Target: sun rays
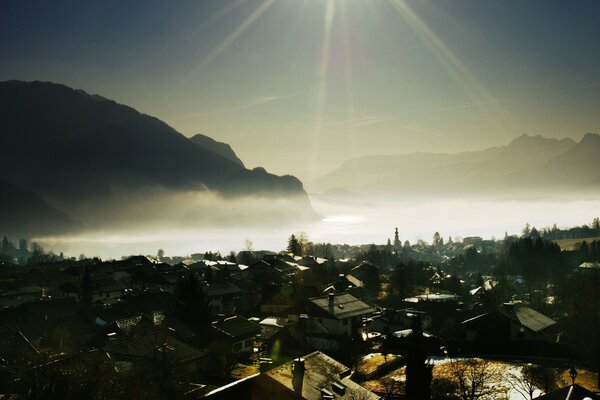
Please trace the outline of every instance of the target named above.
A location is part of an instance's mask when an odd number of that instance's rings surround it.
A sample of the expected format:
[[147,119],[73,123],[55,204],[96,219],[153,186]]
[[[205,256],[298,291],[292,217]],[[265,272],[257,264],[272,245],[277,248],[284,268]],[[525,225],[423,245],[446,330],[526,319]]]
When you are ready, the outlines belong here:
[[327,77],[329,70],[329,61],[330,55],[331,37],[336,3],[332,0],[327,0],[324,16],[323,27],[323,35],[320,58],[316,67],[317,83],[316,103],[314,125],[312,133],[312,141],[311,162],[313,166],[318,165],[318,158],[322,132],[325,107],[325,102],[327,94]]
[[[408,82],[429,79],[419,70],[415,71],[412,64],[402,62],[416,53],[415,59],[439,65],[439,76],[447,76],[455,97],[445,105],[426,88],[413,97],[419,115],[438,115],[441,120],[455,117],[452,111],[466,109],[465,125],[468,118],[483,121],[491,133],[513,131],[517,125],[503,107],[510,99],[496,97],[468,66],[470,61],[461,59],[449,38],[441,38],[429,21],[429,16],[416,5],[403,0],[372,1],[368,0],[232,0],[202,22],[213,26],[235,16],[239,21],[234,27],[222,34],[175,85],[167,97],[195,86],[207,85],[216,65],[225,61],[219,59],[243,45],[252,45],[253,41],[260,40],[260,46],[268,46],[277,57],[265,68],[282,73],[292,70],[290,64],[298,61],[297,54],[304,54],[304,63],[293,71],[311,71],[298,80],[295,76],[286,81],[274,79],[277,83],[254,88],[261,96],[249,91],[250,84],[239,91],[239,98],[233,98],[212,109],[193,110],[177,120],[205,118],[215,122],[221,115],[233,118],[238,111],[241,118],[249,118],[246,110],[261,106],[261,113],[275,112],[274,102],[289,98],[281,93],[292,93],[289,97],[297,97],[299,92],[306,98],[293,102],[295,109],[288,114],[297,116],[288,126],[302,126],[302,142],[308,181],[316,177],[327,163],[328,152],[323,149],[335,143],[336,151],[353,156],[364,152],[368,137],[388,137],[397,146],[404,141],[405,126],[418,125],[407,112],[413,99],[405,92],[393,88],[412,87]],[[374,78],[382,96],[360,79],[374,79],[371,68],[364,77],[365,68],[374,65],[388,73],[386,80]],[[432,122],[426,127],[411,131],[434,138],[444,127]],[[294,34],[299,33],[292,42],[300,45],[300,49],[282,46]],[[256,35],[254,27],[268,27]],[[389,49],[380,44],[389,42]],[[250,73],[241,69],[240,74]],[[390,52],[382,56],[381,51]]]
[[[206,55],[199,62],[184,78],[179,81],[174,90],[175,93],[187,85],[202,73],[205,68],[221,55],[249,28],[274,4],[276,0],[263,0],[240,24]],[[233,3],[234,6],[226,6],[215,15],[221,16],[227,12],[232,8],[236,7],[241,3],[238,1]]]
[[[497,106],[504,101],[498,99],[491,93],[487,89],[443,41],[419,16],[407,3],[406,0],[389,0],[392,5],[409,25],[418,36],[420,36],[424,43],[428,43],[432,44],[428,48],[432,49],[433,54],[451,77],[459,84],[462,91],[469,99],[468,107],[473,107],[478,109],[498,130],[502,130],[506,122],[512,122],[511,118],[498,107],[496,111],[502,114],[502,121],[491,113],[488,106]],[[448,107],[448,109],[454,109],[454,107]]]

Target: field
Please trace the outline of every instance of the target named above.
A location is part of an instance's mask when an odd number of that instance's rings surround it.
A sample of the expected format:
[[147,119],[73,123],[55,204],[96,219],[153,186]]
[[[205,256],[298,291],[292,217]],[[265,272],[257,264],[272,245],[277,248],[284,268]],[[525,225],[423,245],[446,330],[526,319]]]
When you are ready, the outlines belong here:
[[600,242],[600,236],[595,236],[597,237],[582,238],[576,239],[563,239],[553,240],[553,242],[558,244],[560,246],[561,250],[574,250],[578,244],[584,241],[588,242],[589,243],[595,240]]

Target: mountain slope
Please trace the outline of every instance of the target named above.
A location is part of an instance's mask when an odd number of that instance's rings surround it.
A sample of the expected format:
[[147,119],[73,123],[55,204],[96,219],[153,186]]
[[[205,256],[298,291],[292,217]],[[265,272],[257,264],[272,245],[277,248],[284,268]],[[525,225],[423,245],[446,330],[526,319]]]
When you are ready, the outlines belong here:
[[243,163],[237,156],[229,144],[217,141],[207,136],[201,134],[197,134],[189,139],[197,145],[203,148],[219,155],[232,161],[242,167],[244,167]]
[[[301,203],[299,209],[307,214],[314,213],[300,181],[292,176],[279,177],[262,170],[247,170],[238,162],[194,143],[162,121],[110,100],[54,83],[9,81],[0,83],[0,178],[36,195],[68,215],[85,221],[86,215],[96,212],[89,205],[106,206],[105,215],[110,215],[110,208],[135,207],[128,193],[137,193],[136,202],[159,192],[173,196],[177,193],[210,193],[227,198],[250,196],[295,198]],[[115,193],[119,194],[119,201],[115,203]]]
[[0,180],[0,197],[1,201],[0,214],[0,226],[3,235],[10,235],[15,237],[51,233],[57,233],[73,229],[75,226],[71,220],[65,215],[52,207],[39,197],[32,193],[21,189],[7,182]]
[[[583,143],[587,153],[583,155],[569,155],[580,152],[581,143],[577,144],[571,139],[550,139],[539,136],[522,135],[507,145],[484,150],[451,154],[419,153],[399,155],[363,157],[349,160],[336,170],[309,184],[310,191],[322,192],[337,188],[363,193],[378,195],[395,194],[418,197],[424,195],[442,195],[504,194],[513,191],[521,193],[541,193],[551,190],[565,190],[574,184],[573,176],[575,172],[572,166],[578,163],[585,166],[594,165],[600,152],[592,145]],[[590,170],[583,172],[580,167],[579,173],[591,182],[596,181],[598,173]],[[596,142],[591,138],[599,135],[589,135],[581,141]]]

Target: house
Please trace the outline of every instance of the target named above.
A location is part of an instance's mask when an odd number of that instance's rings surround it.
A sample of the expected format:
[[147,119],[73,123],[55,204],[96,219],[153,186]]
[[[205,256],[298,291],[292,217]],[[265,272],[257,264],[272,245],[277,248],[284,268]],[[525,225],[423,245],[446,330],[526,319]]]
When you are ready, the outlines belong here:
[[218,388],[208,393],[205,397],[214,400],[227,400],[231,399],[242,400],[270,399],[295,400],[303,400],[302,396],[265,374],[257,373],[257,374],[238,380]]
[[360,334],[361,336],[365,319],[373,315],[374,309],[370,306],[349,293],[331,293],[324,296],[315,297],[307,300],[306,305],[306,313],[310,319],[314,319],[332,334],[352,337]]
[[381,398],[351,380],[351,369],[321,352],[316,351],[265,372],[265,374],[287,388],[293,391],[304,399],[310,400],[335,399],[353,399],[376,400]]
[[4,289],[6,290],[0,290],[0,308],[7,307],[14,307],[26,303],[35,301],[41,299],[45,293],[41,287],[32,285],[24,285],[20,286]]
[[[111,278],[105,278],[103,279],[95,280],[91,282],[91,299],[92,303],[96,303],[111,304],[119,300],[128,290],[124,285]],[[80,283],[67,282],[57,288],[57,298],[71,298],[81,302],[82,288]]]
[[535,399],[541,400],[587,400],[600,399],[600,396],[576,384],[572,384],[572,385],[564,387],[549,393],[540,396]]
[[407,329],[412,329],[415,317],[420,320],[422,329],[427,330],[431,328],[432,322],[431,316],[425,312],[409,308],[400,310],[390,309],[385,309],[379,314],[373,317],[373,322],[371,326],[371,331],[377,331],[385,334]]
[[176,288],[176,283],[168,280],[164,274],[159,273],[155,271],[150,272],[140,271],[136,271],[131,278],[131,284],[134,289],[139,291],[152,290],[162,290],[170,293],[174,293]]
[[218,340],[227,342],[230,346],[233,353],[253,353],[254,338],[261,333],[261,326],[238,315],[228,317],[219,319],[212,323],[212,328],[216,335]]
[[418,295],[404,300],[405,305],[409,308],[424,312],[431,316],[431,331],[438,332],[446,326],[457,325],[462,319],[461,310],[462,304],[458,295],[449,293],[431,293]]
[[242,290],[236,286],[228,282],[224,282],[222,283],[217,283],[206,285],[203,289],[205,293],[207,302],[212,314],[214,315],[219,314],[230,314],[236,311],[237,300],[239,299],[242,293]]
[[348,336],[330,333],[316,318],[311,319],[305,314],[299,316],[299,320],[283,327],[266,340],[264,344],[265,348],[275,364],[279,364],[301,356],[308,353],[316,350],[325,351],[331,353],[337,353],[342,352],[348,349],[354,348],[355,344],[352,337]]
[[553,342],[554,336],[551,328],[556,325],[555,321],[524,304],[519,302],[504,303],[499,309],[491,313],[486,313],[472,318],[462,322],[465,332],[465,336],[467,340],[475,340],[487,342],[543,341],[546,342]]
[[260,321],[259,324],[262,330],[261,335],[264,338],[268,338],[280,330],[284,325],[280,318],[272,317],[267,317]]

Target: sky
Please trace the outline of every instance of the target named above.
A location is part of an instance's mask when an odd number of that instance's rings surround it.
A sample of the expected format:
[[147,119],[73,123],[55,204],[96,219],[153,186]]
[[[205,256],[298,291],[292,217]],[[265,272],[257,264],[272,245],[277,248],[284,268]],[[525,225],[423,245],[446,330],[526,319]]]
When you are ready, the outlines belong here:
[[587,132],[600,133],[600,1],[447,0],[441,1],[363,0],[212,0],[168,2],[151,0],[113,1],[0,1],[0,79],[53,81],[107,97],[159,118],[187,136],[202,133],[230,144],[248,167],[262,166],[277,174],[295,174],[306,181],[318,178],[352,157],[371,154],[392,154],[419,151],[452,152],[502,145],[524,133],[549,137],[580,139]]

